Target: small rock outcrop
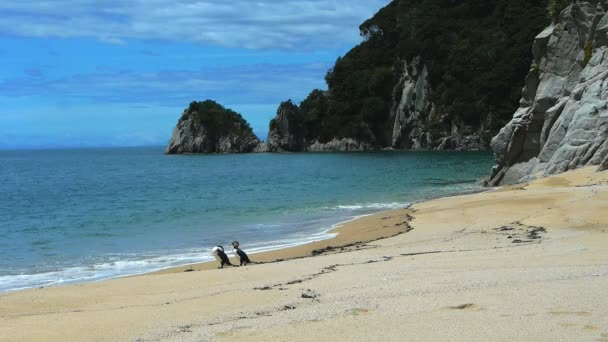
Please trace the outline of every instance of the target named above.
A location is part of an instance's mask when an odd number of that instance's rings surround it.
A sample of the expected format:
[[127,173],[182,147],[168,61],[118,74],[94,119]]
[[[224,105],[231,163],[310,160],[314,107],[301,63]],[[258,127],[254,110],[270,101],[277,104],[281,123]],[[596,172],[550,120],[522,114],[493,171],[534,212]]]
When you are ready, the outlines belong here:
[[379,148],[368,143],[359,141],[351,138],[345,138],[339,139],[335,138],[329,142],[323,143],[316,141],[305,149],[309,152],[359,152],[377,150]]
[[541,176],[554,174],[589,165],[601,165],[600,170],[608,166],[608,17],[601,3],[585,1],[576,1],[565,9],[554,23],[536,37],[533,48],[534,60],[526,80],[520,106],[509,123],[492,140],[491,145],[496,155],[496,164],[492,171],[490,185],[508,184],[526,181]]
[[266,143],[270,152],[283,152],[287,151],[294,152],[303,152],[306,148],[305,137],[305,133],[299,108],[289,100],[281,103],[277,111],[276,117],[271,120]]
[[247,122],[243,119],[241,115],[210,100],[200,102],[192,102],[188,108],[184,111],[175,128],[166,150],[166,154],[209,153],[236,153],[265,152],[265,147],[255,135]]
[[306,119],[301,108],[296,105],[290,100],[280,104],[275,117],[271,120],[267,139],[265,144],[258,148],[266,152],[346,152],[375,150],[379,148],[369,143],[362,142],[352,138],[342,138],[332,137],[330,141],[321,142],[317,137],[309,135],[309,128],[305,125]]

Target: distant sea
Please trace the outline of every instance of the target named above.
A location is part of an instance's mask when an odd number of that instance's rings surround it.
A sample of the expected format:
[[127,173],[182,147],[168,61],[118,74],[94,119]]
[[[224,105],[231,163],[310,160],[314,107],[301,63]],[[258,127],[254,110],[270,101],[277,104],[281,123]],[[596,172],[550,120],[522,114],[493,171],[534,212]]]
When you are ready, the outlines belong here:
[[20,151],[0,151],[0,291],[91,281],[147,272],[180,265],[211,260],[210,249],[219,243],[227,248],[236,239],[248,253],[287,247],[332,237],[327,231],[339,223],[382,210],[405,207],[415,201],[480,190],[479,180],[489,173],[493,158],[490,153],[456,152],[401,152],[301,154],[194,155],[166,156],[159,147]]

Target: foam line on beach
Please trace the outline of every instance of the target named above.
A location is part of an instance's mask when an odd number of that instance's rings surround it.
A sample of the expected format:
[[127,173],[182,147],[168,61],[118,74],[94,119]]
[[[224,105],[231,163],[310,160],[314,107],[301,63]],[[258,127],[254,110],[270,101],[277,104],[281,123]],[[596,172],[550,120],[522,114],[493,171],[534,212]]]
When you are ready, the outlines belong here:
[[[210,253],[212,246],[183,253],[138,260],[120,260],[109,262],[105,262],[89,266],[70,267],[53,272],[0,276],[0,291],[16,291],[30,288],[54,286],[111,279],[137,275],[159,271],[171,268],[212,261],[213,259]],[[268,243],[260,242],[251,244],[247,250],[251,254],[267,252],[296,247],[310,243],[331,239],[337,235],[333,230],[347,223],[369,215],[357,215],[332,225],[316,233],[301,237],[275,240]]]

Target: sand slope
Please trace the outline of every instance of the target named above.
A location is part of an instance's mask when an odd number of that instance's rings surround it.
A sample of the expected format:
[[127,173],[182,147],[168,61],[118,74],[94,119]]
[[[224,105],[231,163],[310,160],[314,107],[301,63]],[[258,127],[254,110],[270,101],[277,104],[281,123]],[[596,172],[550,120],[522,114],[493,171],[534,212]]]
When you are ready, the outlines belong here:
[[[339,241],[322,242],[299,252],[306,254],[320,246],[343,244],[379,234],[392,235],[412,227],[412,231],[389,238],[325,252],[318,256],[221,270],[204,270],[186,273],[180,270],[89,284],[23,291],[0,296],[0,341],[59,341],[63,340],[110,341],[295,341],[331,340],[348,341],[421,341],[435,340],[462,341],[586,341],[608,341],[608,172],[596,174],[591,168],[491,192],[436,200],[418,204],[411,209],[383,213],[350,223],[342,228]],[[264,256],[266,260],[300,255],[284,251]],[[195,270],[207,267],[196,265]]]

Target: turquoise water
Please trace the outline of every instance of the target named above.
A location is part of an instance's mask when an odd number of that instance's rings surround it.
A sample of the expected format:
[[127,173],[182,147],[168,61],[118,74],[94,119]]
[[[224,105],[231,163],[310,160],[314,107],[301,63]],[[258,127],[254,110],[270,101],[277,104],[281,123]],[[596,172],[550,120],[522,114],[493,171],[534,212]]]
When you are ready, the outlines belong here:
[[489,153],[456,152],[391,152],[336,154],[271,154],[184,156],[164,156],[161,148],[101,149],[26,151],[0,151],[0,291],[102,279],[138,273],[211,259],[210,248],[216,244],[229,245],[232,240],[239,240],[244,250],[251,252],[279,248],[329,237],[327,231],[340,222],[385,209],[403,207],[415,201],[452,194],[480,190],[479,179],[488,174],[493,160]]

